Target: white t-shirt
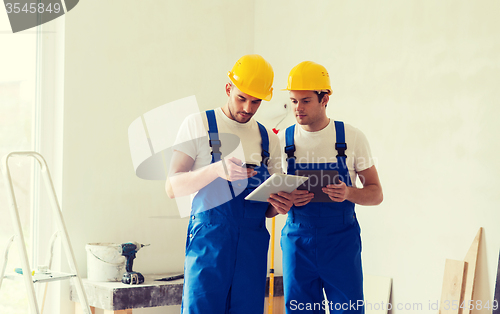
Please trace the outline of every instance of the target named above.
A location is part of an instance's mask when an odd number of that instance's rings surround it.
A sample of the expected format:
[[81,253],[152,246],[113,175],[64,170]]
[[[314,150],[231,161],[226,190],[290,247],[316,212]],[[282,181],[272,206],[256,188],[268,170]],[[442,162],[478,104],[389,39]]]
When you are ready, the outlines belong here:
[[[257,122],[252,118],[246,123],[240,123],[231,119],[226,116],[220,107],[214,110],[216,118],[219,136],[222,145],[220,149],[223,158],[233,156],[245,162],[260,165],[262,148],[261,144],[262,140]],[[195,160],[192,171],[211,164],[212,155],[210,154],[212,150],[209,144],[208,133],[208,124],[206,112],[189,115],[182,123],[176,138],[174,149],[183,152]],[[271,175],[274,173],[282,173],[281,162],[281,151],[277,135],[271,130],[266,128],[269,140],[269,150],[270,156],[268,168]]]
[[[322,130],[315,132],[309,132],[305,130],[297,123],[295,127],[294,142],[296,149],[294,154],[296,158],[296,163],[333,163],[337,162],[335,145],[336,141],[336,133],[334,120],[330,119],[330,123]],[[347,164],[353,186],[355,186],[356,179],[359,172],[367,169],[374,165],[374,162],[368,142],[364,134],[358,129],[348,124],[344,123],[345,135],[345,139],[347,146],[347,150],[345,151]],[[279,140],[282,146],[282,153],[283,169],[287,169],[286,159],[287,155],[284,151],[285,143],[285,128],[278,133]]]

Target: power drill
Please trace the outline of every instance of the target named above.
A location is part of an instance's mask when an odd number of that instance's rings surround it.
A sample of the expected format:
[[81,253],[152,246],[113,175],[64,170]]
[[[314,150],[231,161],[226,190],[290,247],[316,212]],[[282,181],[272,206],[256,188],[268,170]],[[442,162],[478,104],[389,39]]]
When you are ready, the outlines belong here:
[[148,243],[147,245],[136,243],[129,242],[121,244],[122,248],[122,255],[126,257],[126,271],[123,275],[122,279],[122,283],[127,284],[140,284],[144,282],[144,277],[141,273],[132,271],[133,261],[136,256],[136,254],[142,247],[150,245]]

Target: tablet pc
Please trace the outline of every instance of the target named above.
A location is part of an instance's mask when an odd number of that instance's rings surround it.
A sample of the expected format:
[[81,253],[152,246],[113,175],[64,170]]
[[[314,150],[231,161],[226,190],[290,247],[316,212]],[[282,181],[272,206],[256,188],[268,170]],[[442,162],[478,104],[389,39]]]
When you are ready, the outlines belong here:
[[303,176],[290,175],[282,174],[274,174],[266,180],[253,191],[245,197],[245,200],[250,200],[255,201],[266,202],[270,195],[282,191],[289,193],[293,191],[302,184],[308,180],[308,178]]
[[295,175],[301,176],[305,176],[309,178],[309,180],[300,186],[297,190],[307,190],[310,192],[314,193],[314,197],[310,202],[333,202],[326,193],[322,192],[322,188],[330,184],[336,184],[340,183],[338,171],[334,170],[297,170]]

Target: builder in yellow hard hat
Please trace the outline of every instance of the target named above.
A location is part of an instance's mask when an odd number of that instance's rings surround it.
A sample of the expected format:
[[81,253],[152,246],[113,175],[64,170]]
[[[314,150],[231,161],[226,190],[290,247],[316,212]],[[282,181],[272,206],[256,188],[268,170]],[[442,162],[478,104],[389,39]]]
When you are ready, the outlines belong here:
[[[293,203],[293,195],[282,192],[272,195],[268,202],[253,202],[243,199],[273,173],[281,173],[281,153],[277,136],[252,118],[263,100],[270,100],[272,96],[273,70],[270,64],[259,55],[246,55],[239,59],[228,74],[230,80],[224,88],[228,98],[225,106],[190,116],[183,123],[178,133],[176,146],[172,159],[169,178],[166,184],[167,193],[171,198],[196,193],[192,202],[192,208],[186,245],[185,274],[182,307],[182,313],[258,313],[263,311],[264,305],[267,256],[269,237],[265,224],[266,211],[288,212]],[[244,150],[241,159],[234,157],[226,158],[239,143]],[[193,134],[200,134],[206,138],[193,139]]]
[[[294,67],[290,72],[287,86],[297,123],[279,134],[287,164],[287,174],[294,174],[300,170],[318,178],[319,189],[314,194],[306,190],[294,192],[294,205],[288,213],[287,221],[282,232],[284,290],[287,313],[323,313],[323,311],[301,311],[300,304],[324,304],[323,288],[326,294],[330,311],[338,310],[340,304],[345,313],[364,313],[363,301],[360,230],[354,209],[356,204],[367,205],[379,205],[383,199],[382,189],[366,137],[361,131],[347,124],[327,118],[326,108],[332,93],[329,74],[324,66],[306,60]],[[354,185],[358,176],[363,186],[359,188]]]

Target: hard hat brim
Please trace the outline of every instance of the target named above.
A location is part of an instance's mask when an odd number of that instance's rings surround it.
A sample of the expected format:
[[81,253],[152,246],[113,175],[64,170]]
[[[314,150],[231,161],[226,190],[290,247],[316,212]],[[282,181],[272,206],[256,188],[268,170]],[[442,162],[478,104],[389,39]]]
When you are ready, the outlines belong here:
[[230,70],[227,75],[231,81],[238,89],[244,93],[256,98],[267,101],[271,101],[273,93],[273,89],[272,86],[268,94],[262,94],[248,89],[243,86],[238,86],[242,84],[237,83],[232,74]]
[[[318,90],[302,89],[292,89],[284,88],[286,89],[281,89],[281,91],[291,91],[295,90],[304,91],[315,91],[317,92]],[[328,95],[332,95],[333,91],[330,89],[326,89],[324,90],[320,90],[323,91],[327,90],[328,91],[327,93]]]

